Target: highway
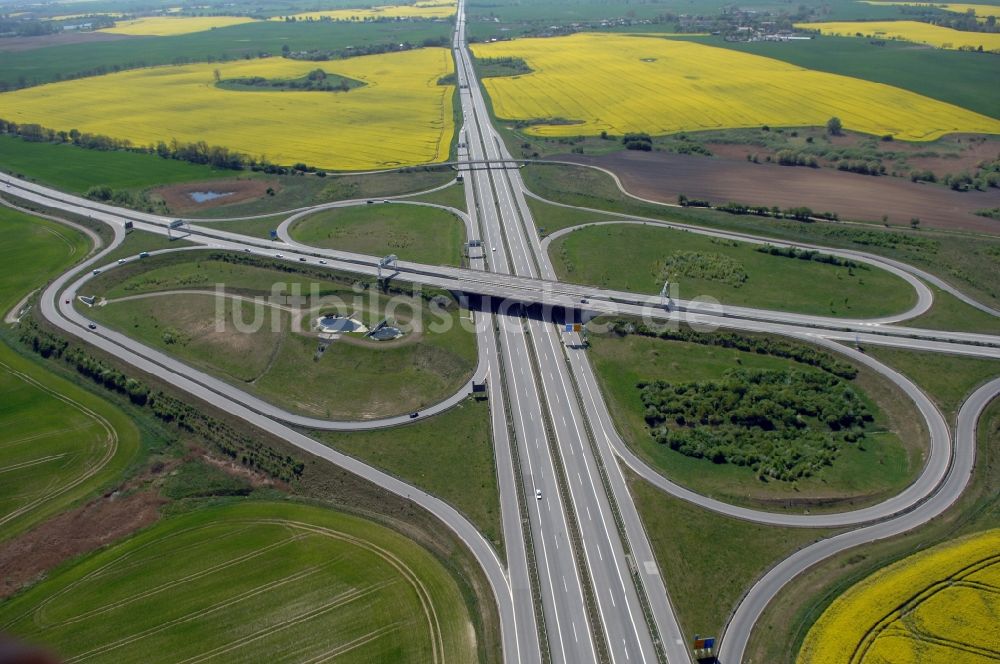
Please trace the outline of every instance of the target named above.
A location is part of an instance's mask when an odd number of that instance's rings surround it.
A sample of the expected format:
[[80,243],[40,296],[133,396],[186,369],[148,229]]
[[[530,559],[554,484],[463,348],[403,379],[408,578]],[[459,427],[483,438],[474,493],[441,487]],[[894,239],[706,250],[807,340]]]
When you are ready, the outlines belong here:
[[[791,527],[857,527],[818,542],[781,561],[752,587],[735,611],[721,639],[720,659],[727,664],[742,661],[753,627],[768,604],[796,575],[840,551],[910,530],[934,518],[955,502],[968,482],[974,464],[976,424],[983,408],[1000,392],[1000,378],[980,388],[963,404],[954,433],[930,399],[906,377],[841,342],[892,346],[1000,359],[1000,336],[919,329],[899,324],[930,309],[934,296],[924,281],[959,292],[914,267],[867,253],[797,244],[886,269],[914,287],[915,303],[906,313],[869,320],[847,320],[675,299],[667,305],[659,297],[558,282],[547,255],[547,243],[570,228],[541,241],[525,199],[528,193],[516,168],[471,168],[513,160],[494,129],[465,42],[465,2],[460,0],[453,45],[463,118],[458,169],[464,175],[468,214],[449,208],[464,221],[469,239],[481,239],[487,249],[484,264],[462,269],[398,261],[394,278],[485,298],[486,305],[475,312],[479,359],[474,378],[489,380],[491,429],[495,451],[507,565],[469,521],[443,501],[307,437],[290,426],[351,431],[409,423],[408,416],[361,422],[334,422],[290,413],[113,330],[87,330],[88,319],[64,300],[84,291],[93,269],[114,270],[118,264],[104,258],[124,241],[126,220],[139,229],[165,235],[171,219],[107,206],[3,174],[1,192],[54,209],[90,217],[113,228],[115,238],[106,248],[46,287],[40,298],[40,315],[57,327],[176,387],[300,448],[370,480],[432,512],[464,542],[485,572],[498,603],[504,659],[510,662],[690,662],[689,635],[682,634],[647,535],[622,474],[619,460],[663,491],[710,510],[741,519]],[[557,327],[563,315],[589,318],[601,314],[634,315],[654,321],[780,334],[822,346],[864,364],[893,381],[918,407],[930,434],[929,455],[920,476],[902,492],[876,505],[848,512],[817,515],[774,513],[734,506],[699,495],[663,477],[634,455],[618,434],[583,344]],[[376,274],[378,257],[303,246],[288,234],[294,220],[317,209],[367,204],[363,201],[343,201],[294,211],[278,227],[280,242],[270,242],[214,229],[208,221],[185,236],[198,247],[174,251],[228,250],[274,256],[371,276]],[[741,241],[784,245],[765,238],[620,215],[619,223],[654,223]],[[425,417],[449,408],[467,395],[468,386],[421,414]],[[391,205],[415,203],[387,198]]]

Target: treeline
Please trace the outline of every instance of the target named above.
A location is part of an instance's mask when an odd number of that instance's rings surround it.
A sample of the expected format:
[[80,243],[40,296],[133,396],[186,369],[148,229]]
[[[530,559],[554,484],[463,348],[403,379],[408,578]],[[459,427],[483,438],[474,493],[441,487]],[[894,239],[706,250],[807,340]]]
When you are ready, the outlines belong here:
[[169,142],[162,141],[144,146],[135,145],[128,139],[120,139],[98,134],[83,132],[73,129],[68,131],[51,129],[37,124],[22,124],[0,119],[0,134],[13,135],[31,142],[66,143],[88,149],[104,151],[124,151],[156,155],[165,159],[171,159],[228,170],[249,170],[275,174],[291,174],[297,171],[316,172],[315,168],[300,163],[293,167],[280,166],[272,163],[264,157],[255,158],[222,146],[208,145],[205,141],[183,142],[173,139]]
[[655,441],[690,457],[750,467],[763,479],[770,478],[786,481],[809,477],[832,464],[844,443],[855,443],[863,438],[865,423],[873,421],[873,416],[855,392],[836,376],[797,370],[759,370],[733,369],[726,372],[721,380],[675,383],[660,381],[638,383],[646,422]]
[[699,199],[690,199],[682,193],[678,197],[678,204],[684,207],[701,207],[713,209],[735,215],[771,217],[777,219],[787,218],[810,223],[815,218],[819,218],[834,221],[839,220],[839,215],[834,212],[814,212],[811,208],[804,206],[793,207],[782,209],[776,206],[771,207],[745,204],[731,201],[723,204],[713,206],[710,201]]
[[626,149],[630,150],[647,151],[652,151],[652,139],[648,133],[626,133],[622,138],[622,142]]
[[92,356],[83,348],[75,345],[40,328],[33,320],[22,328],[20,340],[43,358],[61,360],[80,374],[106,389],[128,397],[134,405],[146,408],[160,420],[192,434],[213,445],[223,454],[247,467],[263,472],[279,480],[290,482],[300,477],[304,469],[304,464],[290,456],[279,454],[269,447],[223,422],[207,415],[187,403],[158,391],[154,393],[142,382]]
[[681,276],[720,282],[736,288],[740,287],[747,281],[748,277],[743,264],[726,255],[686,250],[674,251],[662,261],[657,261],[653,269],[658,281],[662,281],[671,277]]
[[688,327],[681,327],[677,329],[654,329],[644,323],[621,319],[610,322],[609,328],[613,333],[624,336],[631,334],[667,340],[679,341],[726,348],[786,359],[809,366],[814,366],[840,378],[851,379],[857,377],[857,370],[853,365],[839,360],[830,354],[808,346],[770,337],[753,337],[733,332],[705,333],[695,331]]
[[[318,68],[309,72],[306,76],[295,79],[270,79],[259,76],[217,80],[217,86],[224,88],[238,88],[245,87],[305,91],[345,92],[357,87],[366,85],[362,82],[337,75],[329,74],[322,69]],[[219,76],[218,69],[215,76]]]
[[756,251],[768,254],[772,256],[776,256],[823,263],[840,267],[868,269],[866,265],[854,261],[829,254],[825,254],[815,250],[810,250],[800,249],[793,247],[780,247],[768,244],[756,248]]
[[154,202],[150,200],[145,192],[135,192],[121,189],[117,190],[107,185],[97,185],[89,188],[84,195],[88,199],[100,202],[112,204],[119,207],[126,207],[136,210],[154,213],[167,213],[166,207],[163,201]]
[[375,55],[392,52],[401,52],[426,47],[444,47],[449,45],[450,41],[447,36],[427,38],[416,44],[409,42],[372,44],[360,46],[349,46],[342,49],[315,49],[303,51],[293,51],[287,44],[282,47],[282,56],[294,60],[317,61],[325,61],[369,55]]

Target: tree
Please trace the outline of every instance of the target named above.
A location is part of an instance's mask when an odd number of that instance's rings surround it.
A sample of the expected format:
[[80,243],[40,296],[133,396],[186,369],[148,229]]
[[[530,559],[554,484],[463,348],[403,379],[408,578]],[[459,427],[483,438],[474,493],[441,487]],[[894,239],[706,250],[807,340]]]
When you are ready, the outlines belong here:
[[214,79],[216,83],[220,82],[221,78],[221,75],[220,70],[216,68],[213,72]]
[[917,229],[920,223],[920,219],[916,217],[912,217],[910,221],[910,227],[913,229]]
[[843,127],[841,121],[838,117],[834,116],[829,119],[826,124],[827,132],[831,135],[841,135]]

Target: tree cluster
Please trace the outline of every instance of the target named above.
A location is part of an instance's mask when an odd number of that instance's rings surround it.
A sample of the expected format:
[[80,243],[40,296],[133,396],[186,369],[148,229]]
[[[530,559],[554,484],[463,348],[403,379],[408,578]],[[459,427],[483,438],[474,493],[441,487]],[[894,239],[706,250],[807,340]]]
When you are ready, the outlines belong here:
[[678,276],[716,281],[738,288],[747,281],[748,276],[742,263],[722,254],[682,250],[674,252],[662,261],[658,261],[654,267],[654,274],[661,280]]
[[622,142],[626,149],[630,150],[647,151],[652,151],[652,139],[648,133],[626,133],[622,138]]
[[811,476],[834,461],[839,450],[845,443],[855,443],[864,436],[864,426],[874,418],[856,393],[836,376],[797,370],[758,370],[732,369],[719,380],[678,383],[659,381],[638,384],[647,423],[655,440],[687,456],[751,467],[760,477],[789,481]]
[[756,248],[756,251],[774,256],[817,262],[841,267],[845,267],[853,269],[868,269],[866,265],[857,262],[849,259],[845,259],[834,255],[821,253],[815,250],[810,250],[800,249],[793,247],[780,247],[768,244]]

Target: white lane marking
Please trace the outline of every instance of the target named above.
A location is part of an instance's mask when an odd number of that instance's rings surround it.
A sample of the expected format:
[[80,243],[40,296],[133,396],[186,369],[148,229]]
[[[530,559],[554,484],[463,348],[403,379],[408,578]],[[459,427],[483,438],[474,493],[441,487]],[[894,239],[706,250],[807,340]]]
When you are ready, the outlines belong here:
[[626,659],[630,659],[629,652],[628,654],[627,644],[624,638],[623,639],[623,646],[626,658]]
[[564,587],[564,592],[567,593],[568,593],[568,586],[566,582],[565,576],[563,576],[562,579]]
[[582,487],[582,478],[580,473],[578,472],[577,471],[578,478],[578,482]]
[[610,587],[609,586],[608,592],[609,590],[609,595],[612,605],[612,606],[616,608],[616,604],[614,600],[613,593]]
[[572,622],[572,627],[573,629],[574,639],[577,643],[578,641],[578,637],[575,622]]
[[589,506],[586,506],[586,510],[588,518],[588,520],[592,520],[591,514],[590,513]]

